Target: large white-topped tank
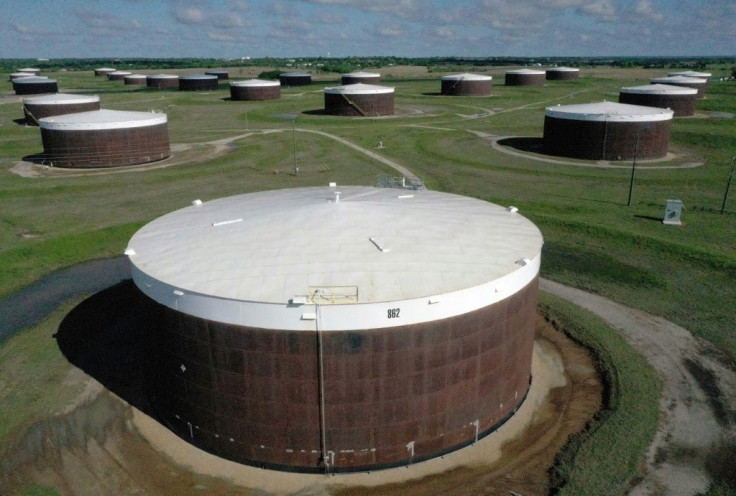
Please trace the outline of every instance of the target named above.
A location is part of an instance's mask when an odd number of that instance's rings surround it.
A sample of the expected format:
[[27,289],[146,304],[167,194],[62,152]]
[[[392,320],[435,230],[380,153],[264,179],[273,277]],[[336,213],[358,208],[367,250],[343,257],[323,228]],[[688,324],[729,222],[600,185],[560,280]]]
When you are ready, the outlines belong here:
[[448,75],[441,77],[441,94],[455,96],[487,96],[491,94],[492,90],[492,76],[481,75],[468,73]]
[[253,465],[304,472],[368,470],[406,464],[434,457],[464,446],[496,429],[516,411],[529,389],[542,235],[534,225],[515,210],[476,199],[447,193],[349,186],[303,188],[252,193],[193,204],[148,223],[131,238],[126,250],[136,286],[151,299],[150,320],[160,323],[151,337],[154,386],[159,420],[187,441],[226,458]]
[[139,164],[160,160],[170,155],[167,121],[166,115],[161,113],[111,110],[99,110],[42,118],[39,122],[44,149],[45,162],[60,167],[82,168],[101,167],[110,167]]
[[31,97],[27,97],[23,99],[23,108],[27,125],[38,125],[38,120],[42,118],[60,115],[96,110],[100,110],[100,96],[91,95],[56,93],[46,95]]
[[505,86],[524,86],[528,85],[535,86],[539,86],[544,85],[546,77],[545,71],[523,68],[525,69],[510,70],[505,73]]
[[349,73],[342,74],[341,79],[341,85],[360,84],[358,83],[367,84],[379,84],[381,80],[381,75],[378,73],[373,73],[365,71],[357,71]]
[[235,101],[268,100],[279,99],[281,95],[281,85],[279,81],[263,80],[257,79],[234,81],[230,83],[231,100]]
[[619,102],[630,104],[669,109],[673,110],[675,117],[688,116],[694,115],[695,106],[698,90],[693,88],[679,86],[658,84],[650,84],[641,86],[629,87],[624,87],[620,89],[619,98]]
[[378,116],[394,114],[394,88],[380,85],[354,84],[335,87],[329,87],[324,89],[325,109],[326,114],[349,116]]
[[669,76],[665,77],[658,77],[649,79],[651,84],[660,84],[678,86],[696,89],[698,92],[697,97],[698,99],[705,98],[705,92],[707,85],[707,80],[702,78],[681,76]]
[[667,155],[670,127],[673,115],[673,110],[603,101],[594,103],[548,107],[545,111],[544,133],[543,144],[545,153],[575,158],[597,160],[626,160],[634,158],[660,158]]

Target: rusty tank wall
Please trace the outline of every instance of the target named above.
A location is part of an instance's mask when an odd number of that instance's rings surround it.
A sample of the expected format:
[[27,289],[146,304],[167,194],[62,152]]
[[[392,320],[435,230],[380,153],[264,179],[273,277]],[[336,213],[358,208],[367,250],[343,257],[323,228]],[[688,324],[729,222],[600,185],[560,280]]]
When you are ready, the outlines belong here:
[[545,81],[545,74],[523,74],[505,73],[505,85],[508,86],[526,86],[524,85],[540,86],[544,85]]
[[[404,465],[435,457],[462,447],[494,431],[516,411],[525,398],[530,384],[538,283],[536,278],[519,292],[499,302],[470,313],[433,322],[392,328],[321,332],[269,330],[224,324],[186,315],[150,300],[152,318],[159,318],[151,343],[152,379],[158,420],[186,441],[216,455],[244,464],[297,472],[325,472],[325,458],[331,472],[361,471]],[[323,373],[320,381],[320,356]]]
[[230,86],[231,99],[235,101],[262,100],[267,100],[280,99],[281,95],[280,86],[276,85],[272,86],[262,86],[258,87],[252,86]]
[[325,93],[324,97],[325,101],[325,113],[333,115],[348,116],[375,116],[390,115],[394,113],[394,92],[388,93],[347,94],[331,93]]
[[147,77],[146,81],[147,87],[151,88],[162,89],[175,89],[179,88],[179,78],[155,78]]
[[676,117],[690,116],[694,115],[695,109],[696,94],[688,95],[658,94],[647,94],[620,92],[619,97],[619,103],[622,103],[661,108],[671,109]]
[[341,75],[341,85],[361,84],[365,84],[374,85],[380,84],[381,78],[379,77],[366,77],[346,75]]
[[48,117],[95,110],[100,110],[100,100],[91,102],[64,104],[38,104],[24,103],[23,109],[26,122],[29,125],[38,125],[38,119]]
[[128,76],[124,77],[124,84],[127,85],[147,85],[147,78],[133,77],[126,77]]
[[283,86],[296,86],[311,85],[312,81],[311,75],[289,76],[283,75],[279,75],[280,84]]
[[548,69],[545,74],[546,80],[575,80],[579,79],[579,71],[563,71]]
[[33,82],[29,83],[18,83],[24,78],[13,80],[13,88],[16,95],[25,95],[38,94],[57,93],[58,91],[58,86],[57,81],[53,80]]
[[205,74],[208,75],[212,75],[217,76],[218,80],[227,80],[229,79],[229,75],[228,71],[220,71],[214,70],[216,71],[206,71]]
[[107,74],[107,79],[111,81],[123,81],[126,75],[124,74],[118,74],[111,73]]
[[218,89],[218,82],[219,80],[216,76],[210,79],[206,78],[196,78],[190,79],[183,77],[179,79],[179,90],[186,91],[209,91]]
[[115,129],[93,130],[54,130],[41,128],[41,134],[44,150],[45,163],[53,163],[54,167],[87,168],[114,167],[146,163],[160,160],[170,156],[169,138],[167,123],[156,125]]
[[492,94],[492,80],[443,80],[441,82],[441,94],[449,96],[487,96]]
[[635,156],[640,159],[662,158],[667,155],[671,120],[661,121],[635,122],[586,121],[545,116],[543,142],[544,153],[573,158],[595,160],[631,160]]

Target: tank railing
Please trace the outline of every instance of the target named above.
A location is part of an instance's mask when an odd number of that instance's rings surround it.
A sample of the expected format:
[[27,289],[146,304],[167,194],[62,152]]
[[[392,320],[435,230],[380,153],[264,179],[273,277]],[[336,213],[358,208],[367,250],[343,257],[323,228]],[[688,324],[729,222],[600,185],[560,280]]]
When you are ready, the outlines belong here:
[[365,116],[369,116],[359,105],[347,97],[344,93],[340,92],[340,94],[350,106],[353,106],[361,115]]
[[415,178],[403,176],[392,176],[389,174],[379,174],[377,177],[377,187],[382,188],[402,189],[411,190],[425,190],[426,188],[423,181],[419,178]]
[[358,286],[321,286],[319,287],[310,287],[308,290],[307,300],[311,303],[316,304],[336,304],[357,303],[359,299],[358,294]]

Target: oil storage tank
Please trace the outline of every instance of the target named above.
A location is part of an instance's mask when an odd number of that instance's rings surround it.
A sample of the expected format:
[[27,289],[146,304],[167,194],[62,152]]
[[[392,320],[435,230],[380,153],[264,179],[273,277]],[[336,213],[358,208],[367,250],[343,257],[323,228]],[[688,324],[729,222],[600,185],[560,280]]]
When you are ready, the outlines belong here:
[[377,85],[359,84],[325,88],[324,92],[325,106],[325,113],[333,115],[350,116],[378,116],[394,114],[394,88]]
[[94,70],[94,75],[99,77],[102,76],[106,76],[110,73],[116,71],[116,69],[114,68],[106,67],[102,67]]
[[710,80],[712,76],[712,73],[703,72],[699,71],[688,70],[686,71],[682,71],[672,72],[667,75],[673,77],[678,77],[676,76],[682,77],[697,78],[702,79],[706,81],[706,90],[710,84]]
[[187,441],[214,454],[246,464],[298,472],[340,472],[386,468],[428,459],[461,448],[494,431],[518,410],[530,386],[535,313],[542,242],[540,231],[513,208],[506,208],[476,199],[433,191],[403,192],[386,188],[352,186],[299,188],[247,194],[194,204],[154,220],[134,234],[127,247],[134,283],[151,301],[147,315],[157,326],[151,336],[151,372],[158,420]]
[[670,85],[654,84],[647,85],[621,88],[619,95],[619,102],[629,104],[672,109],[675,117],[690,116],[694,115],[696,98],[698,93],[697,89]]
[[441,77],[441,94],[451,96],[487,96],[492,94],[492,76],[478,75],[476,74],[464,73],[462,74],[448,75]]
[[183,91],[209,91],[218,89],[218,76],[214,75],[200,74],[190,74],[186,75],[179,76],[179,89]]
[[42,118],[59,115],[96,110],[100,110],[100,100],[99,96],[93,95],[83,95],[58,93],[39,96],[23,98],[23,107],[26,123],[32,125],[38,125],[38,120]]
[[560,66],[562,67],[556,67],[548,68],[545,73],[546,80],[575,80],[579,78],[580,71],[578,68],[566,67]]
[[147,75],[146,81],[147,87],[151,88],[160,89],[175,89],[179,88],[179,76],[175,75],[167,74],[156,74],[154,75]]
[[147,76],[143,74],[132,74],[124,76],[124,85],[138,85],[147,86]]
[[671,123],[673,116],[673,110],[603,101],[605,102],[548,107],[545,111],[543,146],[545,153],[574,158],[594,160],[628,160],[636,157],[642,159],[662,158],[667,154]]
[[218,80],[228,80],[229,78],[229,72],[226,70],[211,69],[213,70],[209,70],[205,71],[206,76],[207,75],[213,75],[217,76]]
[[282,86],[295,86],[310,85],[312,81],[312,77],[310,73],[304,72],[287,72],[279,75],[279,79]]
[[372,84],[376,85],[380,83],[381,79],[381,75],[378,73],[374,73],[363,71],[358,71],[349,73],[342,74],[341,79],[341,84],[344,85],[356,84],[360,83],[365,84]]
[[230,83],[231,100],[236,101],[267,100],[279,99],[281,96],[281,85],[279,81],[264,80],[256,79],[235,81]]
[[110,110],[100,110],[47,117],[39,120],[44,151],[45,162],[59,167],[84,168],[112,167],[147,163],[163,159],[170,155],[169,139],[166,114],[160,113]]
[[698,91],[697,95],[697,99],[705,98],[706,80],[701,78],[697,78],[681,76],[668,76],[666,77],[650,78],[650,84],[660,84],[678,86],[696,89]]
[[540,70],[526,69],[520,69],[516,70],[510,70],[505,73],[505,86],[525,86],[529,85],[534,86],[540,86],[545,84],[545,72]]
[[107,74],[107,79],[111,81],[123,81],[126,76],[132,75],[132,73],[128,71],[117,71],[117,70]]
[[58,85],[56,80],[41,76],[31,76],[29,77],[25,77],[17,78],[12,81],[12,85],[16,95],[26,95],[41,94],[54,93],[58,92]]

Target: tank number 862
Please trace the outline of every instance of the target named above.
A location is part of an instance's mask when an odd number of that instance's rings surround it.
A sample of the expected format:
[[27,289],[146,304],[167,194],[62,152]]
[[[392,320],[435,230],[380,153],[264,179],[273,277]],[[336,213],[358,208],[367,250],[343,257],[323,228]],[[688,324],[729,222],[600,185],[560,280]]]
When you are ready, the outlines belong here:
[[387,318],[391,319],[398,318],[399,318],[400,312],[400,308],[393,308],[387,310]]

